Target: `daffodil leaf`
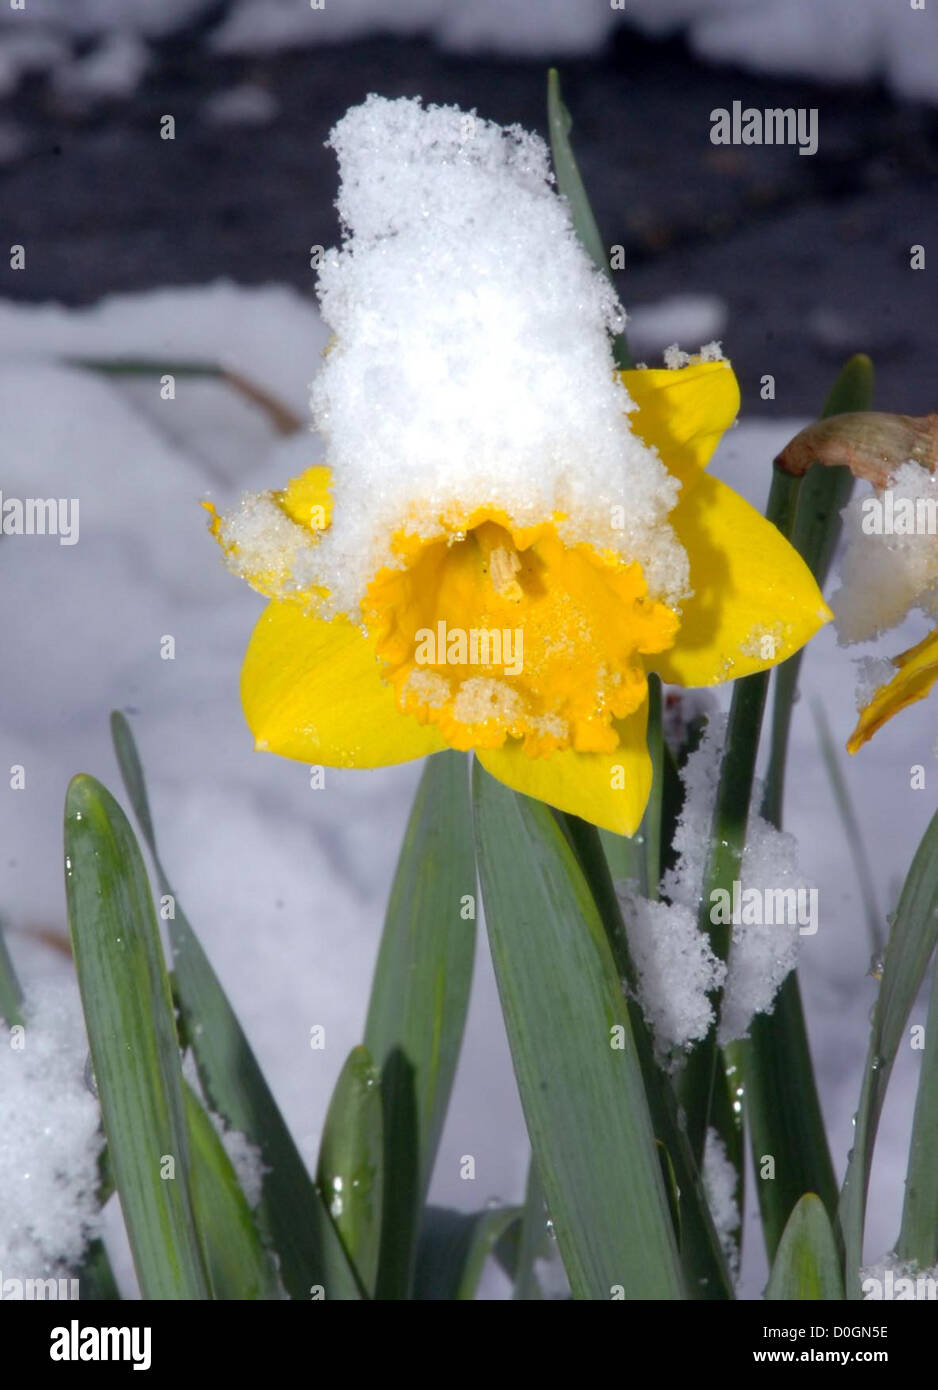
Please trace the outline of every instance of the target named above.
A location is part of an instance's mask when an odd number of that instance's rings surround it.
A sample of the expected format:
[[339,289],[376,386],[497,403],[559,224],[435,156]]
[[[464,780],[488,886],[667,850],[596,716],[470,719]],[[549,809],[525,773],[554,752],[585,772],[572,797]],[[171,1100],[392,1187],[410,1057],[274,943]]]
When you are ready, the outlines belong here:
[[[744,1076],[747,1121],[757,1172],[763,1153],[775,1156],[776,1180],[756,1182],[767,1249],[771,1261],[793,1208],[803,1193],[814,1192],[821,1198],[832,1220],[836,1214],[838,1195],[810,1054],[797,974],[793,971],[782,985],[772,1013],[754,1018],[748,1040],[735,1048]],[[821,587],[824,583],[841,528],[840,511],[847,501],[853,481],[848,469],[826,468],[814,464],[802,480],[792,539]],[[799,652],[776,669],[769,756],[761,814],[780,829],[787,748],[803,653]],[[872,367],[868,358],[856,355],[845,364],[828,396],[821,417],[867,409],[872,405]]]
[[873,1014],[871,1034],[855,1126],[854,1142],[841,1195],[839,1214],[845,1252],[848,1297],[859,1298],[858,1272],[861,1264],[868,1183],[879,1120],[891,1071],[910,1013],[938,939],[938,813],[930,823],[912,861],[895,914],[885,952],[881,981]]
[[445,751],[427,760],[409,820],[390,897],[372,986],[364,1043],[380,1072],[385,1144],[384,1213],[378,1291],[381,1298],[406,1298],[411,1285],[421,1208],[426,1195],[455,1074],[468,1006],[475,952],[476,885],[466,755]]
[[8,1027],[22,1024],[23,1020],[21,1015],[22,993],[6,944],[1,923],[0,925],[0,1020],[4,1021]]
[[[611,279],[608,258],[570,142],[573,121],[562,99],[558,71],[552,68],[548,74],[548,125],[553,164],[559,192],[567,199],[576,232],[585,249],[599,270]],[[616,365],[622,370],[632,365],[625,334],[621,333],[615,338],[613,346]]]
[[192,1195],[215,1298],[221,1300],[275,1300],[281,1296],[279,1286],[250,1208],[218,1131],[191,1087],[184,1083],[184,1090],[192,1164]]
[[516,1231],[517,1243],[511,1273],[514,1282],[513,1299],[517,1301],[540,1301],[543,1296],[535,1270],[536,1260],[549,1258],[551,1241],[548,1235],[549,1231],[546,1203],[543,1189],[533,1157],[530,1162],[524,1204]]
[[911,1138],[901,1229],[896,1251],[900,1260],[913,1261],[923,1270],[938,1264],[938,967],[934,972],[922,1054],[917,1096]]
[[105,1132],[139,1282],[145,1298],[202,1300],[212,1296],[193,1209],[188,1134],[179,1055],[171,999],[154,908],[141,856],[126,816],[106,789],[92,777],[78,776],[68,787],[65,816],[66,885],[70,932]]
[[279,1259],[281,1278],[291,1299],[308,1300],[313,1287],[322,1287],[328,1299],[358,1300],[361,1291],[326,1211],[233,1010],[170,885],[158,855],[141,763],[128,722],[118,711],[111,716],[112,737],[127,792],[152,857],[167,913],[175,965],[174,977],[178,1003],[199,1072],[200,1082],[213,1110],[260,1150],[265,1167],[258,1218]]
[[836,1241],[824,1203],[815,1194],[805,1194],[797,1203],[792,1211],[780,1241],[764,1297],[768,1300],[800,1301],[844,1300],[844,1287]]
[[364,1290],[373,1297],[376,1285],[381,1238],[384,1182],[383,1123],[379,1073],[365,1047],[353,1048],[335,1085],[323,1130],[316,1181],[344,1248]]
[[547,806],[507,790],[475,764],[474,805],[479,870],[494,967],[533,1153],[574,1298],[607,1300],[616,1297],[682,1299],[687,1294],[623,986],[600,917],[574,852]]
[[75,1275],[78,1281],[80,1301],[99,1301],[110,1302],[119,1301],[121,1297],[104,1244],[100,1239],[95,1239],[90,1242]]
[[521,1209],[516,1207],[500,1208],[469,1214],[443,1208],[429,1207],[426,1211],[419,1246],[414,1282],[414,1299],[427,1301],[454,1300],[463,1301],[475,1298],[486,1261],[498,1244],[520,1221]]
[[[703,1300],[723,1300],[733,1298],[732,1283],[701,1180],[700,1169],[691,1150],[684,1119],[679,1115],[673,1086],[656,1061],[651,1037],[638,1003],[638,981],[630,955],[626,931],[609,864],[597,828],[568,815],[563,818],[567,839],[575,853],[602,921],[620,980],[626,981],[629,1015],[658,1149],[666,1191],[679,1240],[681,1258],[690,1297]],[[726,1137],[728,1156],[735,1157],[740,1141],[734,1125],[734,1133]]]
[[877,905],[876,892],[870,868],[871,860],[864,844],[862,830],[840,765],[840,761],[823,704],[818,698],[812,701],[812,712],[821,753],[834,799],[844,830],[866,915],[871,951],[876,957],[881,954],[884,944],[880,913]]
[[[852,492],[854,478],[846,466],[826,467],[814,462],[803,477],[799,491],[797,510],[790,539],[806,562],[820,587],[824,586],[842,528],[841,514]],[[778,667],[776,672],[769,761],[766,774],[762,814],[776,826],[781,827],[782,803],[786,760],[792,713],[803,656],[803,649]],[[835,381],[819,418],[871,409],[873,394],[873,369],[869,357],[857,355],[848,360]]]

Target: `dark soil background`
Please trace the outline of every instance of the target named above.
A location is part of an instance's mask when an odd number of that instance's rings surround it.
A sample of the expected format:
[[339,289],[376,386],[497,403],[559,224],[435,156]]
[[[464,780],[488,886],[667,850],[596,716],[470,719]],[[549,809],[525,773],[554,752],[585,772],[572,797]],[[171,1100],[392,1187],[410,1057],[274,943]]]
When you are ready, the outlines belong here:
[[[868,351],[876,361],[878,406],[916,414],[937,408],[938,304],[928,272],[910,269],[910,246],[926,244],[938,223],[938,111],[899,104],[879,89],[828,89],[703,66],[679,42],[651,43],[621,30],[599,59],[561,64],[565,98],[574,119],[574,143],[604,238],[625,247],[628,267],[619,280],[623,301],[631,308],[680,291],[719,295],[730,306],[723,344],[741,376],[745,405],[764,414],[814,413],[842,359],[851,351]],[[149,73],[133,100],[78,112],[63,106],[46,80],[34,79],[0,105],[0,127],[16,134],[0,168],[0,224],[3,243],[23,242],[28,247],[27,272],[14,272],[0,259],[0,294],[12,299],[86,304],[111,293],[229,278],[244,285],[284,281],[312,294],[309,245],[336,240],[334,157],[322,144],[336,118],[370,91],[475,107],[484,116],[545,131],[545,68],[542,64],[473,59],[441,53],[428,42],[379,39],[246,60],[211,57],[194,31],[157,46]],[[753,106],[818,107],[820,143],[816,156],[800,157],[795,148],[715,147],[709,141],[711,110],[736,101]],[[276,120],[257,126],[217,126],[201,114],[206,98],[245,80],[267,87],[280,105]],[[762,374],[776,377],[776,401],[758,399]],[[176,140],[159,139],[160,116],[175,117]]]

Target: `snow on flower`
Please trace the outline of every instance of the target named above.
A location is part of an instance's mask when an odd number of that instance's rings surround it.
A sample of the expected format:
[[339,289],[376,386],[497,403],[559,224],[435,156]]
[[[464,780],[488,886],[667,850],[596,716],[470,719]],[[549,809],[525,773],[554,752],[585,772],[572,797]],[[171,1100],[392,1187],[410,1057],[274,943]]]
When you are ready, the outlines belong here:
[[889,660],[860,658],[857,698],[860,719],[846,746],[854,753],[900,710],[928,695],[938,677],[938,478],[912,460],[899,467],[884,488],[866,489],[844,509],[846,546],[841,566],[841,586],[833,600],[839,638],[845,646],[870,640],[897,626],[911,611],[921,611],[933,628],[919,643]]
[[[567,203],[553,191],[546,146],[537,136],[482,120],[473,112],[373,96],[339,121],[329,140],[340,161],[343,246],[325,253],[318,288],[323,315],[334,335],[311,391],[313,419],[326,445],[326,464],[311,467],[282,489],[243,498],[239,509],[211,520],[232,569],[273,600],[253,635],[241,677],[245,712],[258,747],[317,764],[366,767],[402,761],[447,747],[475,751],[489,771],[508,785],[622,833],[633,833],[647,800],[651,771],[645,740],[648,672],[685,685],[708,685],[765,668],[795,652],[830,616],[808,570],[777,530],[704,468],[740,402],[735,376],[715,344],[678,367],[616,372],[610,338],[625,322],[617,297],[577,240]],[[770,655],[756,639],[769,623],[780,638]]]

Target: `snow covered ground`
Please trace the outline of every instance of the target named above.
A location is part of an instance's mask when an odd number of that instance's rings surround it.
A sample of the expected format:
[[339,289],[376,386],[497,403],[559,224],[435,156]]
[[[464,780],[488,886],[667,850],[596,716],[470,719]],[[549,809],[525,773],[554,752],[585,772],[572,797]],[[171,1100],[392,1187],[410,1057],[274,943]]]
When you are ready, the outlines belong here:
[[[933,61],[938,33],[938,10],[933,4],[914,9],[910,0],[630,0],[622,5],[603,0],[474,0],[457,5],[440,0],[301,0],[237,0],[205,40],[215,51],[249,55],[283,48],[356,39],[372,34],[431,35],[442,48],[463,52],[557,59],[595,53],[618,25],[629,24],[651,34],[686,33],[694,50],[709,60],[736,63],[756,71],[809,77],[826,82],[855,82],[881,78],[898,94],[917,100],[938,101],[938,69]],[[205,17],[213,8],[209,0],[31,0],[23,9],[0,9],[0,91],[14,87],[21,72],[52,68],[57,86],[68,93],[114,95],[133,86],[146,66],[146,44]],[[75,40],[97,40],[100,49],[76,56]]]
[[[66,547],[49,535],[1,539],[3,679],[0,685],[0,769],[23,764],[27,786],[0,793],[0,914],[27,985],[64,972],[64,957],[36,944],[38,934],[65,937],[61,818],[66,781],[77,771],[91,772],[119,791],[106,721],[111,707],[128,711],[144,758],[165,864],[245,1026],[306,1157],[313,1161],[328,1095],[348,1050],[359,1041],[383,910],[418,766],[366,773],[328,771],[324,789],[312,790],[305,766],[254,753],[236,698],[240,660],[261,600],[228,574],[206,530],[200,497],[227,504],[242,488],[272,487],[319,456],[309,434],[277,440],[264,417],[220,383],[178,378],[175,400],[161,400],[158,378],[121,382],[63,365],[63,357],[127,354],[222,360],[273,392],[301,416],[326,333],[312,304],[286,288],[245,290],[221,284],[134,296],[82,311],[0,304],[0,418],[4,419],[4,493],[80,499],[80,542]],[[822,699],[840,746],[853,724],[853,662],[828,629],[811,645],[794,733],[785,822],[800,838],[803,869],[820,889],[820,931],[803,942],[802,976],[823,1100],[838,1166],[849,1148],[874,987],[867,975],[871,948],[846,846],[817,747],[809,703]],[[526,1141],[483,936],[462,1063],[434,1181],[433,1200],[468,1209],[521,1197],[526,1167]],[[882,911],[888,909],[931,811],[938,779],[934,700],[907,710],[844,768],[865,830]],[[868,1259],[880,1258],[896,1236],[918,1054],[902,1049],[882,1128],[870,1207]],[[717,472],[761,507],[774,453],[804,422],[746,420],[727,437],[713,466]],[[695,348],[699,326],[719,319],[722,306],[691,301],[670,303],[661,325],[645,310],[642,341],[678,336]],[[763,1265],[757,1219],[751,1218],[744,1279],[750,1297],[762,1287]],[[887,654],[906,647],[921,634],[913,623],[887,643]],[[315,1022],[326,1028],[326,1050],[311,1052],[306,1041]],[[461,1181],[458,1159],[469,1152],[476,1157],[476,1181]],[[925,764],[927,789],[911,791],[909,767]],[[165,635],[175,638],[175,660],[160,659]]]

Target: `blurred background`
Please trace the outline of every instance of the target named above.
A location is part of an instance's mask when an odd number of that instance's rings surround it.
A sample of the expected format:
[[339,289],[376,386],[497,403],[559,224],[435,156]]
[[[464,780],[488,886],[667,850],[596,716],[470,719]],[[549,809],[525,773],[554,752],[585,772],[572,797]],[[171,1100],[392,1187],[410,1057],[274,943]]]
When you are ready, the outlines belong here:
[[[720,448],[714,469],[762,507],[773,454],[817,411],[844,357],[865,350],[875,359],[878,407],[917,414],[934,409],[938,315],[927,272],[910,269],[910,251],[938,222],[938,4],[918,11],[906,0],[629,0],[624,12],[602,0],[326,0],[320,10],[301,0],[31,0],[23,10],[0,9],[0,481],[6,495],[80,498],[80,544],[61,548],[53,537],[5,537],[0,545],[2,676],[0,684],[0,767],[25,766],[26,788],[0,792],[0,911],[27,987],[67,972],[59,819],[68,777],[88,770],[119,790],[106,730],[109,709],[126,709],[142,747],[166,863],[310,1161],[334,1077],[360,1032],[385,900],[418,767],[327,775],[325,789],[312,790],[307,768],[253,754],[236,699],[239,661],[261,602],[226,574],[205,531],[200,497],[228,505],[241,488],[274,487],[321,456],[300,419],[326,333],[316,310],[310,248],[337,240],[335,160],[323,143],[337,117],[371,91],[457,105],[545,132],[546,66],[559,66],[577,153],[605,243],[624,248],[619,282],[635,356],[654,362],[667,345],[722,340],[743,385],[743,421]],[[862,904],[818,749],[810,700],[822,701],[841,747],[854,719],[852,660],[828,630],[811,646],[794,736],[786,823],[802,840],[804,866],[821,888],[821,931],[805,943],[803,975],[811,1032],[837,1164],[848,1151],[873,993]],[[521,1195],[527,1148],[483,940],[472,1015],[433,1195],[465,1209]],[[938,768],[933,706],[922,704],[889,727],[845,769],[869,841],[882,921],[933,807]],[[869,1258],[888,1250],[897,1225],[918,1056],[901,1055],[884,1122],[871,1204]],[[745,106],[818,108],[819,151],[710,144],[711,110]],[[75,359],[133,358],[217,365],[242,374],[285,409],[271,416],[221,381],[179,372],[173,401],[161,398],[158,374],[126,377],[79,368]],[[765,1265],[757,1225],[750,1227],[743,1288],[758,1295]],[[922,636],[913,620],[886,645],[894,653]],[[926,791],[910,791],[910,765],[928,767]],[[326,1025],[326,1051],[308,1050],[309,1028]],[[476,1156],[476,1181],[459,1180],[462,1154]],[[5,248],[23,246],[26,266],[13,269]],[[160,659],[163,636],[174,636],[175,659]],[[775,398],[762,399],[760,381],[775,377]],[[173,117],[174,140],[160,138],[163,117]]]

